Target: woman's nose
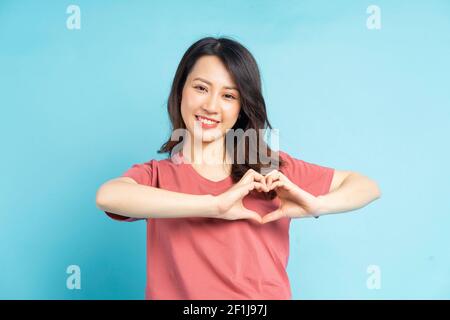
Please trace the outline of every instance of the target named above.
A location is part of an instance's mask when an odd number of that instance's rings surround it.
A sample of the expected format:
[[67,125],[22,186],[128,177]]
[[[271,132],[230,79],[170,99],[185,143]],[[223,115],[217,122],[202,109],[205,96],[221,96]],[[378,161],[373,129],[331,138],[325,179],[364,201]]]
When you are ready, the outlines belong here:
[[214,96],[210,96],[203,107],[204,110],[210,113],[216,113],[219,109],[220,108],[218,99]]

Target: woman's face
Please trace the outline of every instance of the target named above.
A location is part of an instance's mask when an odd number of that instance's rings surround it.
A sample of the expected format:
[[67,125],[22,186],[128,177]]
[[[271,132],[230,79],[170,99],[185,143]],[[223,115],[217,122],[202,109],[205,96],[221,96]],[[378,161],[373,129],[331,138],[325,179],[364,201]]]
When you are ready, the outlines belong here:
[[[203,142],[211,142],[225,136],[227,129],[232,128],[237,120],[240,110],[240,98],[239,93],[233,80],[222,61],[217,56],[204,56],[198,59],[187,78],[182,92],[181,111],[182,117],[187,128],[191,136]],[[213,122],[206,121],[203,117],[210,118]]]

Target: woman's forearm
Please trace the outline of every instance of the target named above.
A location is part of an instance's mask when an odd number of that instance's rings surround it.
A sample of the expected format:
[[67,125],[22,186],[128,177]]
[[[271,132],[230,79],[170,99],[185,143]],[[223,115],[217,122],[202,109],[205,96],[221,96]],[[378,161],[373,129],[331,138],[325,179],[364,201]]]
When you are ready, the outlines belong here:
[[350,211],[358,209],[381,197],[381,192],[376,182],[360,174],[354,173],[347,177],[338,188],[332,192],[318,197],[321,201],[322,205],[319,214],[320,215]]
[[215,197],[211,195],[195,195],[175,192],[148,186],[118,181],[112,181],[101,186],[97,193],[96,202],[98,208],[105,211],[132,218],[175,218],[198,217],[212,217],[216,212],[216,208]]

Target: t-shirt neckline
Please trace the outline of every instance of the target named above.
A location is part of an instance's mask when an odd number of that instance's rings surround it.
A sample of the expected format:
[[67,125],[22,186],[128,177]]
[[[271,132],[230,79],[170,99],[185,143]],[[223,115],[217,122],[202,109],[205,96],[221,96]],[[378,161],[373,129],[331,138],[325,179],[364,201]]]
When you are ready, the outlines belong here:
[[179,157],[183,160],[183,164],[186,165],[191,172],[200,179],[207,183],[215,185],[218,185],[227,183],[232,180],[232,176],[230,175],[223,179],[216,181],[211,180],[203,176],[195,170],[195,169],[190,162],[184,161],[184,156],[183,158],[182,152],[179,152]]

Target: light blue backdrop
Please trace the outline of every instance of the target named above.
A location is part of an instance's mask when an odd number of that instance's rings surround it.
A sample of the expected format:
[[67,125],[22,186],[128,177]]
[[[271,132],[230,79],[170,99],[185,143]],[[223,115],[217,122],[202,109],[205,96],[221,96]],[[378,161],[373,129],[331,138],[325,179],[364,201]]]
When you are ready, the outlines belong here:
[[[257,59],[262,73],[264,93],[271,123],[280,130],[280,148],[306,161],[345,170],[358,171],[376,180],[384,193],[381,199],[358,211],[310,220],[293,221],[291,232],[291,255],[288,268],[294,299],[450,299],[450,206],[449,202],[450,72],[450,2],[446,1],[233,1],[174,1],[164,4],[153,1],[2,1],[0,5],[0,68],[1,144],[0,299],[143,299],[145,283],[145,222],[121,223],[109,219],[95,207],[95,192],[102,183],[121,174],[133,164],[163,157],[155,152],[170,134],[165,104],[175,70],[183,53],[191,43],[204,36],[230,36],[246,45]],[[68,290],[66,267],[77,264],[81,269],[81,290]],[[81,30],[66,28],[67,8],[72,3],[81,8]],[[367,7],[373,4],[381,8],[381,30],[367,29]],[[370,265],[378,266],[381,273],[381,287],[375,290],[367,286]]]

